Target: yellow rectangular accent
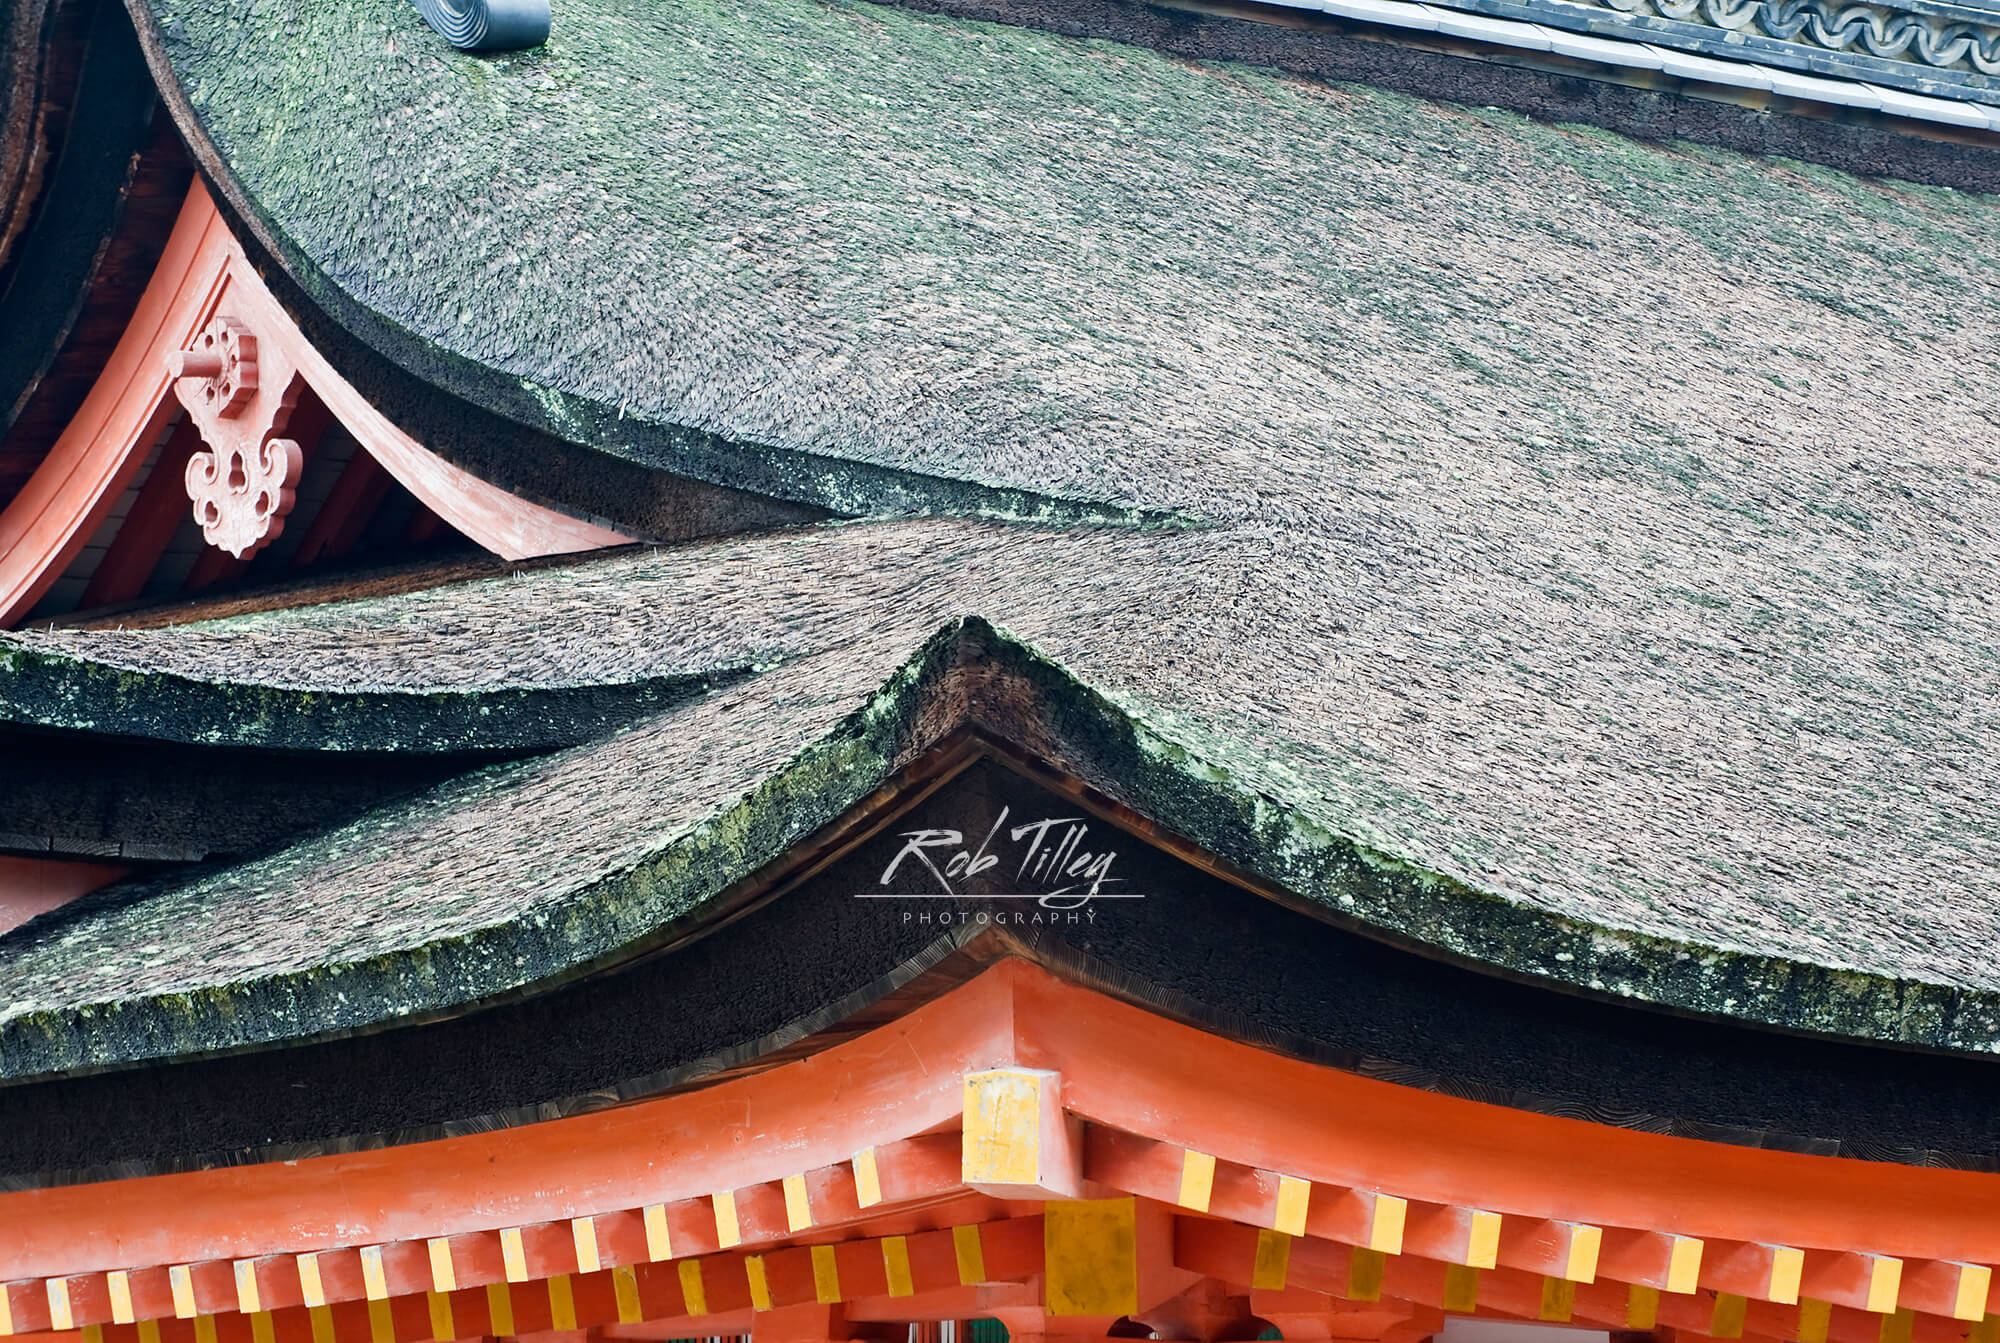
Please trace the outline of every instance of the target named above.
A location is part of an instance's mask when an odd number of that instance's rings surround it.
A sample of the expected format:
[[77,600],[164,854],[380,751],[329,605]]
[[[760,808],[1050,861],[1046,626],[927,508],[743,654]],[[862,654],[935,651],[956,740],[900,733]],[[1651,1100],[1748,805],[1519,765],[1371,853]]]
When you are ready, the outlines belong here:
[[1479,1269],[1462,1265],[1447,1265],[1441,1303],[1442,1309],[1456,1313],[1470,1313],[1477,1309],[1479,1278]]
[[0,1336],[12,1336],[15,1332],[12,1316],[10,1296],[4,1284],[0,1284]]
[[305,1253],[295,1257],[303,1304],[309,1307],[324,1306],[326,1302],[317,1253]]
[[1602,1228],[1592,1225],[1577,1225],[1572,1228],[1568,1257],[1564,1277],[1575,1283],[1591,1283],[1595,1281],[1603,1236]]
[[810,1228],[813,1223],[808,1193],[803,1174],[795,1174],[784,1178],[782,1184],[786,1207],[788,1230],[797,1232]]
[[1649,1286],[1634,1285],[1629,1288],[1625,1325],[1628,1330],[1639,1331],[1652,1331],[1657,1325],[1660,1290]]
[[1872,1263],[1866,1309],[1879,1314],[1896,1311],[1903,1263],[1901,1259],[1888,1256],[1876,1256]]
[[457,1334],[450,1294],[433,1289],[425,1293],[433,1338],[437,1340],[452,1340],[457,1338]]
[[852,1159],[852,1167],[856,1186],[858,1206],[864,1208],[873,1206],[883,1200],[875,1151],[872,1146],[859,1150]]
[[764,1260],[759,1254],[745,1257],[744,1265],[754,1311],[769,1311],[772,1306]]
[[1909,1309],[1898,1309],[1885,1315],[1881,1323],[1879,1335],[1880,1343],[1911,1343],[1914,1325],[1914,1311]]
[[396,1337],[391,1303],[386,1299],[371,1299],[368,1303],[371,1343],[396,1343]]
[[647,1241],[649,1259],[656,1262],[666,1261],[673,1257],[671,1237],[664,1204],[647,1205],[643,1210],[643,1219]]
[[1284,1232],[1271,1229],[1258,1229],[1251,1273],[1251,1287],[1260,1290],[1281,1290],[1286,1286],[1292,1237]]
[[2000,1343],[2000,1315],[1984,1315],[1981,1320],[1973,1324],[1967,1334],[1967,1343]]
[[1766,1299],[1783,1304],[1794,1304],[1798,1301],[1803,1268],[1803,1250],[1791,1247],[1778,1247],[1774,1255],[1770,1280]]
[[136,1335],[139,1343],[161,1343],[161,1334],[158,1321],[150,1319],[136,1321]]
[[628,1265],[620,1265],[612,1268],[612,1279],[619,1322],[627,1324],[638,1323],[643,1320],[643,1309],[634,1268]]
[[[384,1300],[389,1296],[381,1249],[378,1245],[363,1246],[359,1251],[363,1277],[364,1295],[369,1301]],[[516,1237],[518,1244],[518,1231]]]
[[579,1272],[590,1273],[599,1271],[601,1264],[593,1217],[584,1216],[571,1219],[573,1244]]
[[952,1231],[958,1276],[962,1285],[975,1285],[985,1282],[985,1270],[983,1258],[983,1249],[977,1224],[954,1227]]
[[1574,1313],[1576,1282],[1572,1279],[1545,1275],[1542,1282],[1539,1316],[1541,1320],[1551,1322],[1568,1322]]
[[1401,1254],[1407,1219],[1407,1200],[1391,1195],[1373,1194],[1368,1249],[1388,1254]]
[[834,1304],[842,1301],[842,1297],[835,1251],[833,1245],[813,1245],[810,1250],[816,1301],[821,1304]]
[[193,1330],[196,1343],[217,1343],[217,1330],[213,1315],[197,1314],[193,1318]]
[[1381,1300],[1388,1256],[1384,1252],[1356,1246],[1350,1254],[1349,1282],[1346,1300],[1370,1302]]
[[1311,1189],[1310,1181],[1281,1174],[1274,1207],[1273,1227],[1289,1235],[1299,1236],[1304,1234]]
[[1747,1297],[1728,1293],[1718,1293],[1713,1308],[1709,1332],[1711,1337],[1719,1339],[1736,1339],[1741,1337],[1747,1316]]
[[439,1292],[449,1292],[457,1289],[455,1270],[449,1240],[443,1237],[428,1239],[427,1246],[432,1277],[432,1289]]
[[1979,1321],[1985,1317],[1985,1304],[1988,1299],[1991,1286],[1991,1269],[1983,1265],[1964,1264],[1959,1266],[1960,1275],[1954,1301],[1953,1317],[1965,1321]]
[[1183,1165],[1177,1198],[1179,1206],[1200,1212],[1208,1212],[1211,1200],[1216,1158],[1212,1155],[1190,1149],[1183,1152]]
[[253,1343],[275,1343],[275,1333],[270,1313],[262,1310],[247,1312]]
[[[557,1274],[547,1279],[547,1292],[550,1305],[552,1328],[559,1331],[574,1331],[577,1327],[572,1281],[569,1274]],[[374,1343],[393,1343],[378,1338]]]
[[885,1237],[881,1242],[888,1293],[891,1297],[907,1297],[914,1294],[914,1285],[906,1238],[902,1236]]
[[1798,1343],[1826,1343],[1830,1332],[1831,1316],[1831,1304],[1825,1301],[1807,1298],[1798,1303],[1798,1321],[1796,1330]]
[[[103,1343],[103,1327],[99,1324],[89,1324],[82,1327],[81,1332],[82,1343]],[[271,1343],[266,1339],[259,1339],[256,1343]]]
[[190,1267],[182,1265],[169,1267],[169,1283],[177,1319],[195,1318],[198,1314],[194,1295]]
[[525,1259],[525,1249],[521,1229],[516,1227],[502,1229],[499,1233],[503,1255],[503,1270],[507,1283],[527,1281],[528,1275]]
[[1500,1215],[1491,1211],[1471,1211],[1466,1254],[1466,1266],[1474,1268],[1492,1268],[1496,1266],[1502,1219]]
[[1697,1290],[1704,1242],[1696,1237],[1674,1236],[1670,1255],[1666,1290],[1678,1294],[1691,1294]]
[[76,1327],[74,1321],[65,1278],[57,1277],[45,1280],[45,1293],[48,1300],[52,1329],[65,1332]]
[[491,1333],[497,1337],[516,1334],[510,1287],[505,1282],[487,1284],[486,1289]]
[[1044,1085],[1048,1077],[1026,1069],[998,1069],[966,1075],[963,1090],[962,1177],[967,1184],[1036,1185],[1041,1177],[1041,1126]]
[[115,1270],[107,1273],[106,1278],[110,1306],[113,1322],[119,1324],[130,1324],[135,1322],[128,1273],[122,1270]]
[[1129,1197],[1097,1200],[1052,1200],[1044,1204],[1045,1308],[1053,1316],[1098,1315],[1123,1316],[1137,1312],[1136,1200]]
[[313,1343],[336,1343],[336,1336],[330,1308],[325,1305],[308,1309],[308,1314]]
[[708,1313],[700,1261],[688,1258],[678,1264],[678,1273],[686,1310],[689,1315],[703,1315]]
[[737,1208],[733,1191],[719,1191],[712,1196],[714,1216],[719,1244],[722,1248],[734,1247],[740,1243],[741,1237]]
[[261,1301],[255,1274],[255,1264],[249,1260],[237,1260],[233,1265],[239,1312],[253,1314],[261,1311]]

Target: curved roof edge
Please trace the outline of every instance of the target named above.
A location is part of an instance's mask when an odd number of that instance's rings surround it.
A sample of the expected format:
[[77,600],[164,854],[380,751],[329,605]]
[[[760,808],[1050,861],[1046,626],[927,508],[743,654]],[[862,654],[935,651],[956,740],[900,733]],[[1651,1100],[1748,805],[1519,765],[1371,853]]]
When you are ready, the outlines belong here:
[[[441,348],[351,295],[300,248],[237,179],[179,83],[157,20],[145,0],[125,0],[156,85],[201,172],[252,258],[261,251],[289,283],[271,286],[298,325],[369,399],[427,447],[463,469],[512,489],[523,475],[587,476],[617,462],[840,516],[959,516],[1039,524],[1200,525],[1200,520],[1165,511],[939,475],[733,439],[686,425],[648,421],[615,406],[545,386]],[[444,393],[515,430],[504,438],[581,451],[587,460],[551,470],[547,464],[508,461],[489,435],[453,430],[450,413],[426,415],[417,402],[425,390]],[[569,502],[527,487],[522,494],[554,503]]]
[[205,746],[229,746],[322,753],[391,752],[408,754],[548,751],[592,740],[639,718],[656,714],[749,674],[748,668],[661,675],[622,682],[546,687],[525,686],[428,690],[334,691],[202,680],[168,672],[137,670],[35,649],[0,634],[0,725]]
[[865,703],[749,791],[720,804],[639,865],[586,886],[562,908],[355,962],[137,1000],[22,1012],[0,1023],[0,1080],[14,1081],[294,1043],[458,1013],[502,997],[536,992],[658,947],[717,913],[721,897],[857,809],[919,755],[961,728],[989,734],[1078,778],[1224,865],[1244,884],[1359,932],[1495,974],[1587,995],[1806,1034],[1962,1054],[2000,1053],[2000,995],[1647,936],[1561,916],[1405,863],[1346,838],[1308,790],[1284,787],[1281,768],[1176,719],[1108,695],[985,620],[968,616],[941,629]]

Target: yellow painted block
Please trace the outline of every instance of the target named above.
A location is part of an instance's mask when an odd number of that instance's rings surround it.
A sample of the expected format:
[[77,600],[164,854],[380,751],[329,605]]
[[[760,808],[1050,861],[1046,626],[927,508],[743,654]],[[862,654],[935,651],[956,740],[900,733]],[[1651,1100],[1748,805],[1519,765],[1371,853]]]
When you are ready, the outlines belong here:
[[1987,1265],[1960,1265],[1960,1275],[1953,1310],[1954,1318],[1966,1321],[1979,1321],[1985,1317],[1985,1305],[1991,1289],[1991,1270]]
[[883,1201],[875,1151],[872,1146],[863,1149],[855,1154],[851,1162],[856,1186],[858,1206],[865,1208],[873,1206]]
[[1054,1074],[1025,1069],[1003,1069],[966,1075],[964,1086],[964,1112],[962,1146],[962,1177],[967,1184],[1034,1186],[1041,1180],[1045,1089],[1054,1084]]
[[[552,1327],[559,1331],[572,1331],[577,1328],[573,1289],[570,1274],[557,1274],[547,1279],[547,1289],[551,1312]],[[377,1338],[373,1343],[393,1343],[393,1341]]]
[[1216,1160],[1213,1155],[1193,1150],[1183,1150],[1183,1165],[1177,1197],[1178,1206],[1201,1212],[1208,1211],[1211,1199]]
[[131,1297],[128,1272],[116,1269],[106,1274],[107,1288],[113,1322],[119,1324],[131,1324],[135,1322]]
[[1292,1236],[1304,1235],[1311,1190],[1310,1182],[1301,1178],[1280,1175],[1274,1209],[1273,1228]]
[[1629,1288],[1625,1323],[1628,1330],[1639,1331],[1651,1331],[1657,1326],[1660,1289],[1641,1285],[1634,1285]]
[[983,1251],[978,1225],[955,1226],[952,1231],[958,1276],[962,1285],[975,1285],[986,1281]]
[[454,1264],[448,1239],[440,1237],[428,1240],[427,1245],[434,1290],[440,1292],[449,1292],[457,1289]]
[[502,1229],[499,1233],[503,1255],[503,1268],[506,1281],[510,1283],[527,1281],[528,1275],[523,1240],[520,1227]]
[[192,1329],[197,1343],[217,1343],[217,1329],[213,1315],[197,1314],[192,1317],[193,1321]]
[[1697,1290],[1704,1242],[1695,1237],[1675,1236],[1670,1252],[1666,1290],[1678,1294],[1691,1294]]
[[1808,1298],[1798,1303],[1798,1318],[1797,1331],[1798,1343],[1827,1343],[1831,1321],[1831,1303]]
[[1866,1309],[1878,1313],[1888,1313],[1896,1310],[1903,1264],[1900,1258],[1879,1255],[1872,1262]]
[[1049,1315],[1129,1315],[1137,1312],[1136,1204],[1133,1198],[1101,1200],[1052,1200],[1044,1205],[1045,1261],[1045,1302]]
[[1254,1290],[1281,1290],[1286,1286],[1292,1237],[1284,1232],[1271,1229],[1258,1229],[1250,1282]]
[[336,1336],[330,1307],[322,1306],[309,1308],[308,1315],[311,1334],[314,1343],[336,1343]]
[[396,1335],[391,1304],[387,1299],[372,1299],[367,1304],[371,1343],[396,1343]]
[[15,1330],[11,1312],[11,1305],[9,1295],[4,1289],[0,1287],[0,1336],[10,1336],[14,1334]]
[[1798,1301],[1804,1261],[1802,1249],[1790,1247],[1779,1247],[1774,1256],[1771,1276],[1766,1299],[1783,1304],[1793,1304]]
[[[377,1244],[361,1247],[359,1252],[365,1297],[371,1301],[386,1300],[389,1294],[381,1248]],[[514,1235],[517,1248],[519,1244],[519,1232],[515,1230]]]
[[906,1238],[902,1236],[885,1237],[881,1242],[888,1293],[891,1297],[907,1297],[914,1294],[914,1285]]
[[425,1295],[433,1338],[437,1340],[452,1340],[458,1338],[451,1299],[448,1293],[430,1289]]
[[705,1315],[708,1311],[700,1261],[692,1259],[681,1260],[678,1266],[678,1273],[686,1310],[689,1315]]
[[583,1216],[571,1219],[572,1238],[579,1272],[588,1273],[599,1271],[601,1264],[593,1217]]
[[719,1246],[729,1248],[740,1244],[741,1238],[737,1207],[733,1191],[719,1191],[712,1196],[713,1208]]
[[1502,1221],[1501,1215],[1487,1211],[1472,1211],[1467,1246],[1466,1266],[1474,1268],[1492,1268],[1496,1266]]
[[1542,1321],[1557,1322],[1568,1322],[1574,1313],[1576,1282],[1572,1279],[1545,1275],[1542,1282],[1539,1316]]
[[307,1253],[296,1256],[296,1264],[303,1302],[307,1307],[324,1306],[326,1301],[317,1253]]
[[59,1331],[66,1331],[76,1328],[65,1278],[58,1277],[46,1280],[45,1291],[49,1307],[52,1328]]
[[788,1229],[794,1233],[810,1228],[813,1223],[808,1192],[803,1174],[796,1174],[784,1178],[783,1189],[786,1207]]
[[1573,1282],[1589,1284],[1595,1281],[1603,1234],[1602,1228],[1591,1225],[1579,1225],[1572,1228],[1566,1268],[1563,1276]]
[[666,1261],[673,1257],[671,1237],[664,1204],[647,1205],[642,1211],[649,1257],[654,1262]]
[[643,1308],[634,1268],[630,1266],[615,1266],[611,1272],[619,1321],[628,1324],[641,1322],[643,1318]]
[[1375,1194],[1373,1200],[1368,1244],[1365,1248],[1387,1254],[1401,1254],[1406,1225],[1408,1204],[1405,1199],[1389,1195]]
[[1381,1300],[1388,1256],[1384,1252],[1356,1246],[1350,1254],[1350,1267],[1349,1284],[1346,1300],[1370,1302]]
[[1477,1310],[1479,1279],[1479,1269],[1462,1265],[1447,1265],[1441,1305],[1444,1310],[1457,1313],[1469,1313]]
[[1880,1343],[1911,1343],[1914,1326],[1914,1311],[1907,1309],[1898,1309],[1885,1315],[1881,1323],[1879,1335]]
[[161,1343],[161,1333],[158,1321],[150,1319],[136,1321],[136,1336],[139,1343]]
[[[103,1327],[99,1324],[89,1324],[82,1327],[81,1332],[82,1343],[103,1343]],[[269,1343],[269,1340],[259,1339],[256,1343]]]
[[259,1310],[247,1313],[253,1343],[275,1343],[275,1333],[270,1313]]
[[1712,1310],[1710,1336],[1719,1339],[1736,1339],[1741,1337],[1747,1316],[1747,1298],[1736,1294],[1718,1293]]
[[499,1336],[516,1334],[510,1287],[505,1283],[493,1283],[485,1286],[492,1334]]
[[753,1310],[760,1311],[770,1311],[772,1305],[765,1263],[762,1256],[752,1255],[745,1258],[744,1263]]
[[816,1301],[821,1304],[839,1303],[842,1298],[834,1246],[821,1244],[812,1246],[810,1250]]
[[257,1313],[261,1308],[260,1296],[255,1276],[254,1263],[249,1260],[237,1260],[233,1265],[235,1286],[239,1311],[247,1315]]
[[169,1281],[176,1317],[186,1319],[194,1318],[198,1315],[192,1284],[191,1271],[188,1266],[171,1266],[169,1270]]

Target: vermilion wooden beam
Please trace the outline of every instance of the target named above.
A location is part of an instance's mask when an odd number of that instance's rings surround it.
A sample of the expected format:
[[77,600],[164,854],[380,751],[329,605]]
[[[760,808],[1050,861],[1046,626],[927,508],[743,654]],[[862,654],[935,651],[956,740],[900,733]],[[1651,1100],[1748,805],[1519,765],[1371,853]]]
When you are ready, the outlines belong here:
[[139,597],[163,553],[191,509],[183,478],[188,458],[201,446],[196,426],[184,418],[177,423],[78,604],[84,608],[127,602]]

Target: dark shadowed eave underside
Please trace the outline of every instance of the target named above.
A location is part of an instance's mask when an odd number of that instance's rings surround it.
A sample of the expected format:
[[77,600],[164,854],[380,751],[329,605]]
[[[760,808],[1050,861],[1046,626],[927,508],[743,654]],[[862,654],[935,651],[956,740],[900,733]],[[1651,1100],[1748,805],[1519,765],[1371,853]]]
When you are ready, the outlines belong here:
[[[212,874],[103,891],[0,943],[0,976],[11,998],[0,1018],[0,1067],[13,1080],[299,1040],[453,1010],[606,962],[701,921],[709,901],[847,813],[955,722],[1024,743],[1186,841],[1343,923],[1514,975],[1711,1016],[1731,1017],[1814,1033],[1961,1051],[1989,1052],[2000,1031],[2000,993],[1883,978],[1648,938],[1552,916],[1351,843],[1314,814],[1314,795],[1244,787],[1245,748],[1090,686],[977,619],[941,630],[874,694],[851,697],[858,668],[820,657],[778,670],[649,725],[555,758],[486,770],[260,860]],[[609,774],[626,793],[660,787],[651,832],[603,833],[563,796],[565,777]],[[559,853],[489,851],[491,839],[453,822],[493,805],[564,828]],[[341,884],[357,864],[399,884],[395,856],[414,849],[446,863],[457,900],[443,900],[414,881],[368,892]],[[678,764],[656,780],[642,772],[670,733],[704,742],[699,779]],[[319,886],[340,886],[339,904],[319,905]]]

